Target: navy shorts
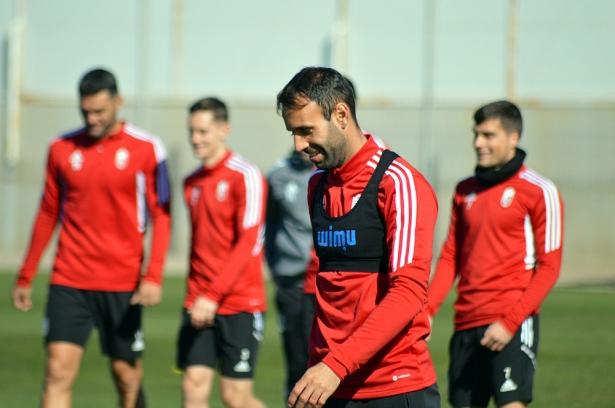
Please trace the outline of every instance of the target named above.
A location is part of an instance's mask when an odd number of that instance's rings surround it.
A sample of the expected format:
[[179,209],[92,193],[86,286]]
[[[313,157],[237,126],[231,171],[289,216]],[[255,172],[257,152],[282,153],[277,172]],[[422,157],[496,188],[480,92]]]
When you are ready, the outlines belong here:
[[501,352],[494,352],[481,345],[480,342],[488,326],[484,326],[457,332],[453,336],[450,344],[449,389],[449,402],[455,407],[468,406],[487,406],[492,395],[496,404],[501,405],[516,401],[530,403],[533,397],[532,393],[539,337],[539,320],[537,315],[525,320],[510,342]]
[[50,285],[43,331],[46,345],[52,342],[70,342],[85,348],[88,339],[92,329],[96,327],[99,334],[101,350],[103,354],[114,359],[133,361],[139,359],[145,346],[141,324],[141,305],[130,305],[129,301],[134,292],[107,292],[83,290],[57,285]]
[[208,326],[201,329],[197,329],[193,327],[190,320],[191,317],[184,308],[182,314],[182,322],[177,343],[177,367],[182,370],[189,366],[201,365],[213,368],[218,368],[223,376],[236,379],[252,379],[254,375],[254,370],[260,343],[263,337],[264,321],[262,313],[240,313],[232,315],[215,315],[213,326]]
[[322,408],[414,408],[440,408],[440,396],[437,384],[422,390],[400,394],[392,396],[372,399],[350,400],[329,398]]

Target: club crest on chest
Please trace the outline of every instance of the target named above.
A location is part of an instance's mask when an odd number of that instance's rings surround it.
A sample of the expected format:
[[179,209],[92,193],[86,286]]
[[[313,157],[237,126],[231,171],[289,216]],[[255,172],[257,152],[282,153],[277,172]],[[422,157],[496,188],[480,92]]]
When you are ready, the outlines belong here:
[[216,189],[216,196],[217,200],[221,202],[226,200],[228,196],[229,188],[229,184],[226,180],[222,180],[218,182]]
[[507,208],[508,207],[512,204],[516,191],[513,187],[507,187],[504,191],[501,198],[500,203],[503,208]]

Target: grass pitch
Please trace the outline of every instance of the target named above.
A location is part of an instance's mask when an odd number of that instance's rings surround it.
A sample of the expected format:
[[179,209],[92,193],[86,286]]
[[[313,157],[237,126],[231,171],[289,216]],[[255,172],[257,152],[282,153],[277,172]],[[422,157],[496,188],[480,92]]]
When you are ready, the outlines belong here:
[[[535,401],[531,407],[607,407],[615,405],[615,290],[600,291],[568,288],[556,288],[543,305],[541,316],[541,336],[535,385]],[[0,407],[38,407],[44,372],[44,353],[41,334],[48,275],[39,275],[35,283],[33,299],[34,309],[26,313],[13,309],[7,295],[14,281],[14,274],[0,274],[0,289],[6,296],[0,308]],[[149,408],[180,406],[180,375],[173,372],[175,344],[184,292],[184,277],[168,277],[165,281],[163,302],[159,306],[145,310],[146,351],[144,356],[145,388]],[[73,407],[116,407],[116,399],[106,359],[101,357],[95,331],[89,341],[74,388]],[[270,407],[285,407],[282,395],[283,365],[273,300],[273,289],[268,286],[270,310],[267,314],[265,336],[259,357],[255,382],[255,393]],[[434,332],[429,345],[438,375],[443,407],[447,407],[446,392],[447,347],[452,330],[452,297],[449,298],[434,322]],[[215,383],[211,404],[212,408],[222,407]]]

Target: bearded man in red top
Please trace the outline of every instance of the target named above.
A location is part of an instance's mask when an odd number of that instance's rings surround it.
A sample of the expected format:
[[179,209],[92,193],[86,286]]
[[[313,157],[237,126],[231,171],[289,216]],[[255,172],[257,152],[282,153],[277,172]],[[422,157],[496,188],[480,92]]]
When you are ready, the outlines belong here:
[[[71,405],[72,388],[89,334],[95,325],[98,330],[103,354],[110,357],[112,374],[124,408],[145,406],[141,385],[142,372],[141,353],[145,346],[141,324],[141,306],[154,306],[160,301],[163,265],[170,238],[169,184],[165,148],[157,138],[127,123],[118,121],[117,113],[122,104],[114,76],[108,71],[97,69],[86,73],[79,86],[81,112],[85,123],[84,128],[57,138],[49,145],[44,192],[34,226],[29,247],[12,292],[13,305],[22,310],[31,309],[31,286],[41,256],[57,225],[60,229],[57,251],[51,275],[44,330],[47,352],[47,365],[42,407],[67,407]],[[152,224],[153,230],[149,260],[143,269],[143,239],[149,220]]]
[[437,201],[431,186],[419,172],[398,155],[377,145],[371,135],[362,133],[356,118],[354,95],[346,79],[338,72],[330,68],[308,67],[297,73],[278,95],[277,103],[287,128],[293,136],[296,150],[306,152],[318,169],[311,178],[308,189],[314,244],[319,260],[319,269],[316,281],[316,312],[311,331],[309,350],[310,357],[309,368],[293,389],[288,400],[288,407],[426,407],[440,407],[435,371],[425,341],[430,329],[424,308],[432,254],[433,233],[437,215]]

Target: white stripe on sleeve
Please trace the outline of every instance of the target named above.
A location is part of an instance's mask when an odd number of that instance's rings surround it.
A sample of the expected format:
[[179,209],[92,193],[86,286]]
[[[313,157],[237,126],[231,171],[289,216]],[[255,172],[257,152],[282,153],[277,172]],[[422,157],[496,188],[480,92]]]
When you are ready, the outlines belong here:
[[244,230],[257,225],[261,222],[262,207],[263,187],[258,167],[237,154],[234,154],[227,162],[227,166],[232,169],[239,172],[243,175],[246,192],[246,205],[243,222]]
[[519,175],[520,178],[524,179],[533,184],[538,186],[542,189],[545,203],[546,211],[545,252],[545,254],[560,248],[562,239],[561,208],[558,191],[554,183],[532,170],[528,169]]
[[396,197],[395,201],[396,211],[396,232],[394,246],[394,258],[393,271],[405,265],[413,262],[415,248],[416,232],[417,201],[416,198],[416,188],[411,170],[407,167],[396,160],[389,167],[385,174],[389,175],[395,182],[395,193]]

